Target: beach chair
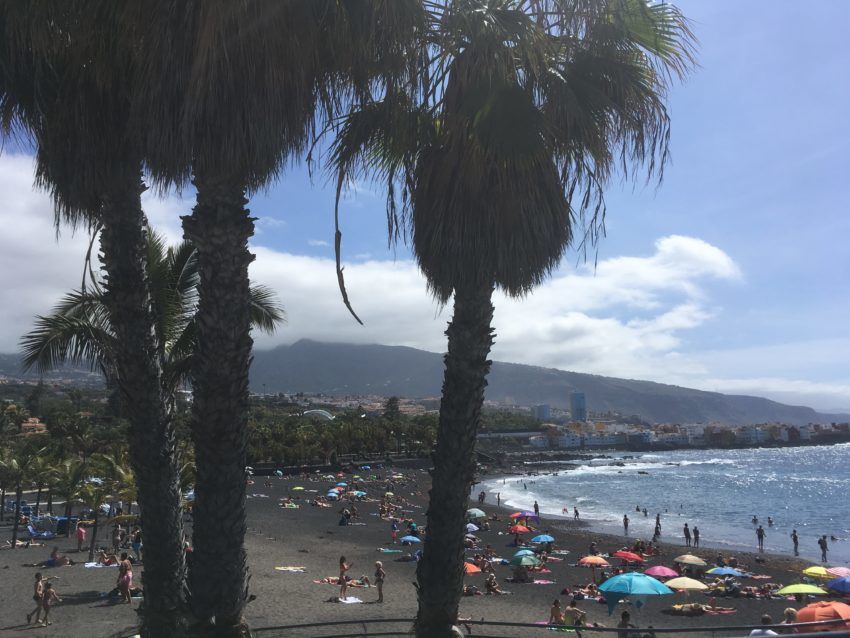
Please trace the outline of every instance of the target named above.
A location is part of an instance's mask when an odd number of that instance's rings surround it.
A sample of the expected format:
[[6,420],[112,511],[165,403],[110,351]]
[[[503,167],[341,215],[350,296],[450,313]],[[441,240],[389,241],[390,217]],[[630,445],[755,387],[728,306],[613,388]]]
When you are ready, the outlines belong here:
[[28,525],[27,528],[30,540],[51,540],[55,538],[55,533],[48,531],[44,531],[36,530],[32,525]]

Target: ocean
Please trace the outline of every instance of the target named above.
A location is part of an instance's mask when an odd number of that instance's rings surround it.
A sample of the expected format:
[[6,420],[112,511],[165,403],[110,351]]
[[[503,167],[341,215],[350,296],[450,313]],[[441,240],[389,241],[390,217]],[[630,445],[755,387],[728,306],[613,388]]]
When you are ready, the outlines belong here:
[[[656,513],[661,513],[662,542],[684,542],[683,523],[699,527],[702,547],[754,551],[758,548],[752,516],[756,515],[766,531],[765,552],[792,554],[791,530],[798,530],[800,556],[818,562],[821,554],[816,540],[823,534],[840,539],[829,541],[829,564],[838,566],[850,564],[850,443],[828,446],[719,450],[688,450],[646,453],[609,451],[586,457],[577,468],[546,475],[489,479],[472,489],[488,491],[487,503],[494,503],[498,491],[504,504],[529,511],[536,499],[543,515],[562,516],[562,508],[578,507],[582,519],[601,532],[623,534],[623,514],[630,518],[629,537],[652,538]],[[648,516],[635,510],[646,507]],[[774,519],[769,527],[767,517]]]

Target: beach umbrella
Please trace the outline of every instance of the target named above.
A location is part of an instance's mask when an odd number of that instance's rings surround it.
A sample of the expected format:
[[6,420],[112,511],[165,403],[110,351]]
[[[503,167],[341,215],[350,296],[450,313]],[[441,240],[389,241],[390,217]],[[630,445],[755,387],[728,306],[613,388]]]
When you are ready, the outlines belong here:
[[296,486],[290,489],[292,489],[292,491],[303,491],[305,488],[301,486]]
[[464,562],[464,572],[467,574],[480,573],[481,569],[477,566],[469,562]]
[[617,575],[607,580],[599,586],[599,590],[602,592],[608,607],[609,615],[611,615],[620,598],[624,596],[631,597],[636,608],[640,609],[646,602],[649,596],[674,594],[672,590],[663,583],[653,577],[637,572],[630,572]]
[[670,580],[666,581],[665,585],[672,589],[687,591],[700,590],[704,590],[708,588],[704,583],[694,579],[686,577],[678,577]]
[[844,577],[835,579],[827,583],[826,587],[830,590],[846,594],[850,594],[850,576],[846,576]]
[[390,491],[386,491],[388,492],[385,492],[385,496],[394,496],[394,493]]
[[401,538],[402,543],[403,542],[414,543],[420,543],[421,539],[415,536],[409,535]]
[[531,530],[529,528],[523,525],[514,525],[509,528],[509,532],[513,534],[520,534],[527,533]]
[[827,568],[827,572],[833,576],[837,577],[841,577],[850,576],[850,568],[844,567],[834,567],[832,568]]
[[673,592],[669,587],[660,581],[650,576],[637,572],[628,572],[611,577],[599,586],[599,591],[623,595],[659,595],[672,594]]
[[646,574],[658,578],[674,578],[679,576],[678,572],[668,567],[659,565],[648,568],[643,572]]
[[480,509],[474,508],[470,508],[466,513],[468,518],[482,518],[486,517],[486,513]]
[[528,549],[519,549],[514,555],[514,557],[519,556],[530,555],[534,556],[535,554],[532,550]]
[[691,554],[686,554],[675,558],[673,562],[683,564],[694,566],[706,566],[707,564],[704,560],[698,557]]
[[600,556],[595,556],[592,555],[581,558],[578,562],[579,564],[584,566],[601,567],[605,567],[610,566],[607,560]]
[[743,577],[745,574],[739,570],[729,567],[717,567],[710,569],[705,573],[718,576],[724,576]]
[[510,560],[509,564],[513,566],[538,566],[541,562],[536,556],[532,555],[522,555],[520,556],[515,556]]
[[107,524],[121,523],[135,521],[138,519],[138,515],[132,514],[123,514],[111,518],[107,520]]
[[825,568],[821,566],[813,565],[802,571],[803,574],[810,577],[815,578],[826,580],[831,579],[832,577]]
[[839,631],[843,629],[850,629],[850,605],[835,601],[820,601],[808,605],[799,610],[797,616],[797,622],[812,622],[843,619],[848,620],[843,625],[839,623],[826,625],[812,625],[804,627],[798,627],[797,631],[804,633],[827,631]]
[[335,485],[338,487],[346,487],[349,485],[345,482],[340,482]]
[[542,534],[532,538],[532,542],[537,543],[541,543],[554,542],[555,538],[550,535],[546,534]]
[[792,595],[796,594],[819,595],[826,595],[829,593],[817,586],[805,583],[797,583],[786,586],[775,593],[782,595]]
[[620,558],[629,562],[644,562],[644,558],[641,556],[632,552],[621,550],[616,552],[611,556]]
[[282,477],[283,476],[283,472],[280,470],[276,470],[274,473],[274,475],[278,477]]
[[479,531],[479,527],[476,525],[472,523],[467,523],[466,528],[467,532],[474,532]]
[[359,497],[366,496],[367,494],[367,492],[363,491],[356,491],[355,494],[355,496]]
[[512,519],[523,518],[524,516],[525,515],[521,512],[515,512],[508,516]]

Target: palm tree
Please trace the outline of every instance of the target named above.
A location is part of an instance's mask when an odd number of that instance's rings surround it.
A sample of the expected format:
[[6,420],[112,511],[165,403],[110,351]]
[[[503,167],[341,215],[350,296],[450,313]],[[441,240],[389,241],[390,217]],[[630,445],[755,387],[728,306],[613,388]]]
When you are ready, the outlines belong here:
[[121,4],[99,0],[69,0],[65,2],[37,1],[24,4],[3,1],[0,11],[0,122],[7,133],[26,137],[37,150],[37,182],[52,193],[58,218],[93,229],[100,228],[100,260],[107,275],[103,295],[115,336],[114,359],[117,382],[130,420],[131,455],[139,486],[139,504],[148,523],[144,606],[141,631],[144,636],[175,635],[181,622],[181,611],[185,604],[185,560],[171,414],[163,396],[162,373],[145,264],[147,223],[141,206],[143,156],[135,121],[129,114],[137,76],[134,42],[116,36]]
[[55,468],[51,489],[61,498],[65,500],[64,515],[69,523],[66,527],[66,537],[70,536],[70,520],[73,504],[78,500],[88,472],[88,464],[77,459],[64,459]]
[[45,452],[45,448],[38,448],[30,441],[22,440],[7,458],[0,459],[0,471],[7,475],[10,484],[15,487],[15,507],[12,538],[12,549],[16,548],[21,514],[20,510],[23,488],[32,483],[32,472],[37,463],[40,456]]
[[245,632],[242,611],[248,595],[245,548],[245,504],[246,422],[248,402],[248,370],[251,356],[249,266],[253,258],[247,246],[255,225],[246,207],[247,195],[263,187],[308,147],[319,113],[330,113],[349,93],[363,94],[379,72],[393,73],[404,65],[403,43],[415,26],[417,0],[279,2],[214,0],[190,3],[166,1],[138,4],[144,11],[130,23],[145,26],[141,48],[145,52],[139,108],[149,126],[145,155],[158,184],[183,186],[191,177],[198,196],[192,215],[183,218],[184,235],[197,247],[199,268],[198,347],[191,374],[193,387],[192,434],[196,449],[197,480],[194,513],[194,558],[190,575],[193,613],[203,622],[216,618],[206,631],[225,635]]
[[[164,398],[171,405],[178,387],[187,381],[197,338],[197,288],[199,278],[197,252],[188,240],[167,249],[161,236],[153,232],[147,235],[147,275],[151,290],[152,307],[155,318],[156,340],[160,348],[159,358],[163,363],[162,383],[165,390]],[[67,363],[87,364],[93,369],[99,369],[107,379],[115,379],[117,336],[110,320],[103,283],[96,280],[91,288],[67,294],[48,316],[37,316],[34,329],[22,338],[23,367],[45,373]],[[251,327],[271,334],[284,319],[284,313],[271,290],[263,286],[252,286],[250,290]],[[76,440],[85,438],[86,429],[73,428],[65,434]]]
[[574,217],[590,216],[584,238],[594,240],[604,218],[603,183],[616,168],[630,175],[635,165],[659,176],[666,158],[670,122],[663,101],[671,76],[685,74],[692,61],[692,35],[677,8],[665,3],[649,5],[642,0],[445,0],[427,3],[431,26],[426,30],[427,56],[417,83],[405,92],[387,92],[383,99],[356,110],[345,120],[330,157],[341,184],[360,171],[379,175],[392,189],[400,181],[403,197],[397,207],[391,190],[389,213],[391,239],[409,223],[413,251],[436,299],[443,305],[454,299],[454,313],[446,332],[448,341],[424,554],[417,567],[419,609],[416,625],[417,637],[447,637],[457,614],[463,575],[463,523],[475,464],[473,455],[494,336],[492,294],[497,287],[514,298],[527,294],[553,270],[575,237]]

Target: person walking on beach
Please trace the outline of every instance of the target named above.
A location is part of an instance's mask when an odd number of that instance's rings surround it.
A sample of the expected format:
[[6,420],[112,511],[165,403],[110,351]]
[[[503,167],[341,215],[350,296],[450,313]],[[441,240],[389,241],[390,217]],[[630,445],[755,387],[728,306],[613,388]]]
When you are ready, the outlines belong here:
[[85,542],[86,538],[86,531],[79,521],[76,527],[77,551],[78,553],[82,551],[82,547]]
[[347,587],[346,572],[350,570],[353,564],[347,564],[345,556],[340,556],[339,563],[339,577],[338,582],[340,586],[340,591],[339,596],[340,600],[344,600],[346,597]]
[[628,516],[624,514],[623,520],[624,534],[628,535],[629,520]]
[[686,546],[689,547],[691,546],[691,532],[687,523],[685,523],[683,529],[683,530],[685,541]]
[[818,540],[818,544],[821,550],[821,561],[825,563],[827,562],[827,558],[828,544],[826,535],[822,535],[822,537]]
[[700,537],[700,532],[698,527],[694,525],[693,532],[693,547],[695,548],[699,547]]
[[391,538],[392,544],[396,544],[398,535],[398,524],[394,519],[391,523]]
[[535,499],[533,506],[534,511],[536,516],[539,518],[539,505],[537,501]]
[[386,574],[383,568],[381,561],[375,561],[375,568],[374,581],[378,591],[378,596],[377,603],[383,603],[383,584]]
[[53,588],[52,583],[48,582],[44,585],[42,597],[42,608],[44,613],[44,617],[40,623],[44,625],[50,625],[52,624],[49,618],[49,612],[55,602],[62,602],[57,593]]
[[574,514],[574,520],[578,520],[579,518],[579,512],[577,508],[577,507],[574,506],[573,510]]
[[798,546],[799,540],[796,529],[793,529],[791,535],[790,534],[793,544],[794,556],[799,556]]
[[764,552],[764,544],[765,532],[762,525],[759,525],[756,531],[757,538],[758,542],[758,548],[760,552]]
[[497,507],[500,507],[500,492],[498,492],[496,493],[497,501]]
[[36,624],[40,624],[41,620],[40,620],[42,609],[42,603],[44,588],[48,580],[42,578],[42,574],[39,572],[35,574],[35,579],[33,593],[33,600],[37,606],[35,608],[31,613],[27,614],[27,624],[31,623],[34,615]]

